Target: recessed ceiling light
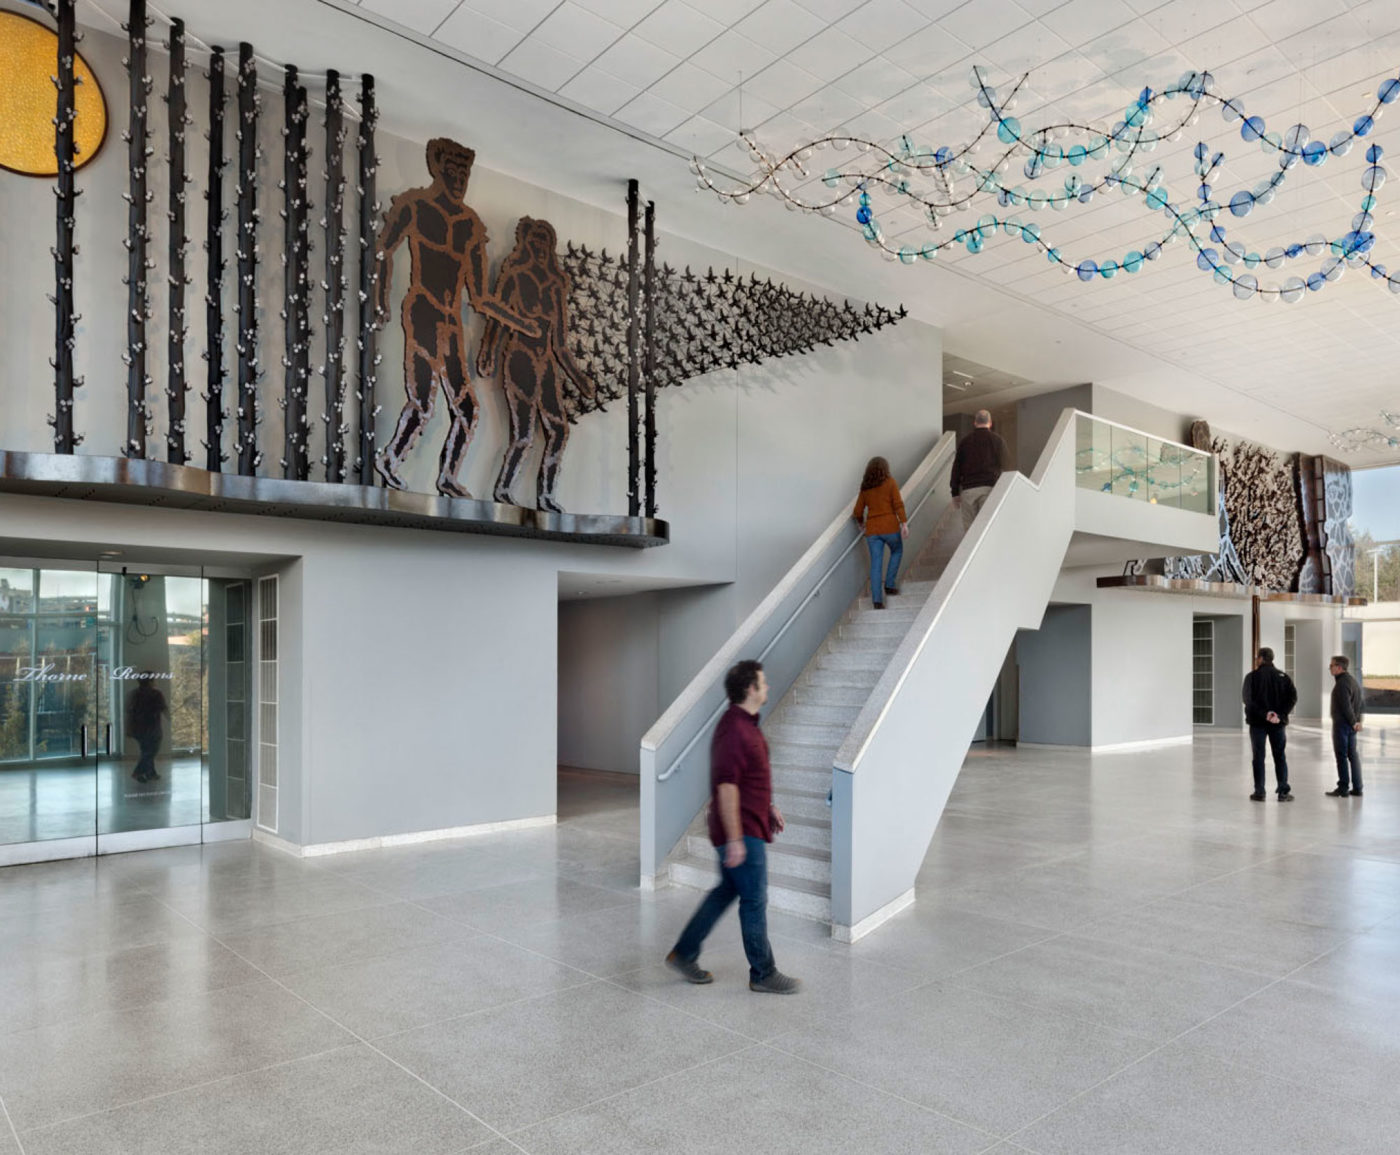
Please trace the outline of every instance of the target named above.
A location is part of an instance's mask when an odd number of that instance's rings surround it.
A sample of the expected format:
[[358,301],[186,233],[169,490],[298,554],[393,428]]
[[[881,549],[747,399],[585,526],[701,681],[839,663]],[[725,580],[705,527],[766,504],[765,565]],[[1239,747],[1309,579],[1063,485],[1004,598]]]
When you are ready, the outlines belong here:
[[968,387],[967,385],[959,382],[945,381],[944,384],[945,387],[956,391],[967,391]]

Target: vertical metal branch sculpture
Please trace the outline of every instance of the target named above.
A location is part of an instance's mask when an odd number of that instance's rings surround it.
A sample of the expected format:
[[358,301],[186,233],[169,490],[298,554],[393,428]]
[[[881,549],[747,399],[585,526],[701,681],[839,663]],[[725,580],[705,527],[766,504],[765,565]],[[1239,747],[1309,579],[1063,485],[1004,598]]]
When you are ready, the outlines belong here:
[[285,372],[284,393],[281,403],[284,413],[284,453],[281,459],[285,478],[304,481],[308,473],[307,450],[307,402],[309,367],[307,345],[309,338],[308,300],[306,134],[307,110],[305,89],[299,86],[297,69],[289,64],[284,73],[284,177],[280,183],[284,194],[283,223],[284,306],[283,310],[285,350],[282,360]]
[[344,224],[344,198],[345,186],[343,149],[345,132],[339,73],[331,69],[327,75],[324,176],[326,189],[326,207],[323,219],[326,252],[325,275],[322,287],[326,295],[325,328],[325,359],[323,369],[325,388],[325,451],[322,458],[327,482],[338,483],[345,481],[344,364],[344,325],[346,282],[344,266],[345,231]]
[[257,75],[252,45],[243,41],[239,47],[238,104],[236,137],[238,141],[237,222],[237,303],[239,328],[236,346],[238,363],[237,448],[238,473],[248,476],[254,475],[261,458],[257,448],[258,328],[256,287],[258,214],[256,172],[259,150],[257,138],[259,98],[256,91]]
[[128,195],[128,236],[125,243],[128,255],[127,351],[123,358],[127,366],[128,421],[123,455],[133,458],[145,458],[151,415],[146,396],[150,379],[146,371],[147,331],[150,307],[147,273],[155,265],[147,256],[150,234],[146,208],[153,196],[148,190],[148,161],[154,151],[147,146],[148,96],[153,82],[147,74],[147,28],[149,24],[145,0],[131,0],[126,28],[128,37],[129,124],[125,136],[128,146],[129,190]]
[[309,480],[309,436],[308,403],[309,398],[311,329],[310,314],[310,212],[313,207],[309,196],[307,127],[309,123],[309,104],[306,86],[299,86],[297,96],[297,211],[295,235],[296,245],[295,290],[294,303],[297,326],[297,342],[294,358],[294,373],[297,384],[297,457],[295,463],[295,477],[299,480]]
[[186,394],[188,390],[185,367],[186,315],[186,288],[191,282],[186,272],[186,186],[190,181],[186,168],[186,129],[193,121],[187,112],[184,21],[173,19],[169,34],[169,82],[167,95],[169,184],[168,215],[169,224],[168,275],[169,298],[167,352],[167,395],[168,407],[167,458],[170,463],[183,465],[191,459],[186,448]]
[[639,227],[639,184],[634,178],[628,182],[627,207],[628,231],[627,280],[627,322],[628,476],[627,484],[629,517],[637,517],[640,513],[640,472],[638,430],[638,390],[641,354],[640,344],[638,231]]
[[373,77],[367,73],[362,76],[360,99],[361,113],[358,137],[359,167],[358,174],[360,267],[359,272],[359,309],[357,398],[359,403],[359,452],[357,468],[360,485],[374,485],[374,463],[376,448],[375,419],[379,411],[375,398],[376,370],[379,359],[376,351],[377,265],[375,217],[378,211],[375,196],[377,160],[375,154],[374,127],[377,119]]
[[226,214],[223,201],[224,143],[224,55],[222,49],[213,48],[210,62],[210,114],[208,175],[205,195],[207,203],[206,252],[206,334],[207,390],[203,396],[206,406],[206,468],[217,473],[226,458],[222,448],[224,421],[227,415],[224,405],[224,384],[226,376],[223,359],[224,332],[223,281],[225,270],[222,229]]
[[75,216],[77,191],[75,186],[76,146],[74,133],[76,76],[75,71],[76,51],[75,0],[56,0],[57,44],[55,146],[57,166],[55,247],[51,250],[55,263],[55,292],[50,298],[55,307],[55,355],[51,362],[55,375],[55,415],[49,420],[54,429],[55,453],[71,455],[82,438],[75,433],[73,416],[74,392],[83,382],[74,376],[73,355],[77,320],[74,302]]
[[658,288],[656,274],[655,203],[649,200],[645,212],[644,319],[644,337],[645,359],[644,368],[645,394],[644,417],[645,456],[644,473],[644,513],[647,518],[654,518],[657,510],[656,495],[656,375],[656,313]]

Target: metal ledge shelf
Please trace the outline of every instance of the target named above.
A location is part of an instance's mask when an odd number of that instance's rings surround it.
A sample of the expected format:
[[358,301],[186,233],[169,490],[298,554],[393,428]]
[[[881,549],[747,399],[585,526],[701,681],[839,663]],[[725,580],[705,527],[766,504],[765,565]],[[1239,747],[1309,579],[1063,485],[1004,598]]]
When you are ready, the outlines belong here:
[[488,501],[455,498],[359,485],[296,481],[222,473],[146,459],[0,451],[0,492],[187,510],[258,515],[329,522],[493,535],[640,549],[669,543],[669,523],[658,519],[602,514],[551,513]]
[[1135,589],[1168,594],[1236,599],[1247,599],[1257,594],[1262,602],[1284,602],[1306,605],[1358,606],[1368,604],[1364,597],[1272,591],[1244,584],[1206,581],[1202,579],[1178,579],[1149,574],[1098,577],[1097,588]]

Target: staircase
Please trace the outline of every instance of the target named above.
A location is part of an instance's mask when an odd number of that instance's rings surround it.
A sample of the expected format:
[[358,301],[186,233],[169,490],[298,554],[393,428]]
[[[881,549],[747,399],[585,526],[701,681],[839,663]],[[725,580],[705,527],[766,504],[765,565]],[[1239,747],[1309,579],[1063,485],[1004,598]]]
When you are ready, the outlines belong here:
[[[867,594],[853,602],[787,693],[762,722],[770,750],[774,799],[786,819],[786,829],[768,849],[768,890],[770,907],[823,922],[831,920],[831,812],[825,800],[832,781],[833,759],[930,593],[962,536],[959,512],[949,507],[925,549],[900,579],[900,595],[887,599],[885,610],[875,611]],[[702,811],[670,859],[669,879],[676,884],[708,890],[718,881],[717,855],[709,840]]]

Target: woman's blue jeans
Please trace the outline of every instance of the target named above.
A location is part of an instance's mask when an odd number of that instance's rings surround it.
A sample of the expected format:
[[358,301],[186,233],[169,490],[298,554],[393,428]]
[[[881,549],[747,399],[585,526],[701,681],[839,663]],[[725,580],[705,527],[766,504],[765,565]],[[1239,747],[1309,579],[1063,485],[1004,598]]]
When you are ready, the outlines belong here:
[[746,857],[743,863],[733,869],[724,866],[724,846],[717,847],[721,866],[721,881],[705,898],[681,934],[674,947],[676,956],[691,963],[698,958],[704,939],[735,898],[739,898],[739,919],[744,948],[750,967],[750,980],[763,981],[776,969],[766,927],[767,886],[766,843],[760,838],[745,836]]
[[[897,575],[902,558],[903,538],[901,532],[892,534],[868,535],[866,541],[870,554],[870,582],[872,599],[876,605],[884,602],[884,590],[897,588]],[[890,552],[888,566],[884,567],[884,551],[887,546]]]

